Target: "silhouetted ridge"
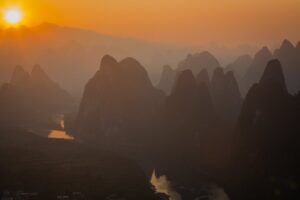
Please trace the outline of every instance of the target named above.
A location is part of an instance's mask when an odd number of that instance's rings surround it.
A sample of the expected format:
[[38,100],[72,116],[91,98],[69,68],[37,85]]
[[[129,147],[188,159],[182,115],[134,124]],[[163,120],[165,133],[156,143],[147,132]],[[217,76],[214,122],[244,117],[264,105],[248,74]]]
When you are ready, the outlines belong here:
[[104,55],[101,61],[100,68],[100,69],[105,75],[107,72],[108,76],[110,74],[109,72],[113,70],[114,70],[115,66],[116,68],[117,62],[113,57],[109,55],[105,55],[105,57]]
[[272,53],[269,49],[269,48],[265,46],[259,51],[258,51],[257,55],[256,53],[254,59],[258,60],[262,60],[266,58],[267,57],[272,57]]
[[34,65],[34,68],[33,66],[30,76],[31,74],[31,80],[36,87],[40,87],[40,84],[42,84],[48,87],[55,87],[56,83],[53,81],[51,79],[40,65]]
[[282,87],[282,88],[286,90],[287,89],[286,86],[285,80],[281,65],[280,61],[276,59],[275,59],[273,60],[272,60],[268,63],[263,75],[261,78],[260,83],[269,82],[279,82]]
[[153,88],[152,84],[148,76],[148,74],[144,67],[136,60],[133,58],[126,58],[122,60],[119,63],[123,70],[124,75],[128,81],[132,82],[133,85],[134,83],[137,88],[137,86]]
[[245,55],[238,57],[234,62],[226,66],[225,70],[228,71],[233,71],[235,76],[239,83],[240,84],[241,84],[242,79],[245,75],[249,69],[250,66],[253,60],[251,56],[249,55]]
[[297,93],[300,89],[300,80],[299,78],[300,74],[300,70],[299,65],[300,67],[300,61],[299,56],[300,54],[294,46],[293,44],[286,40],[282,43],[281,47],[274,52],[274,57],[280,60],[282,67],[283,72],[286,79],[286,83],[288,91],[293,94]]
[[194,55],[189,54],[186,58],[186,59],[180,62],[178,66],[177,71],[181,71],[187,69],[188,69],[192,70],[193,74],[197,74],[204,68],[206,68],[207,69],[209,74],[211,74],[214,69],[218,67],[220,67],[220,65],[217,59],[210,53],[206,51],[205,51],[201,53],[192,54]]
[[292,49],[294,49],[295,48],[293,44],[288,40],[287,39],[283,41],[280,48],[281,50],[286,51]]
[[205,73],[200,75],[203,76],[203,81],[204,81],[208,84],[207,80],[207,76],[205,71],[201,70],[206,69],[209,77],[216,68],[220,67],[220,65],[217,59],[210,53],[206,51],[204,51],[204,52],[192,54],[188,54],[186,58],[180,62],[179,63],[176,69],[171,71],[166,69],[163,71],[160,82],[158,85],[159,88],[165,91],[166,95],[170,93],[172,88],[171,86],[174,85],[176,78],[181,71],[188,70],[186,69],[191,70],[194,75],[194,76],[198,76],[200,72]]
[[253,61],[250,66],[242,81],[241,82],[241,90],[244,95],[246,94],[248,90],[252,85],[252,84],[257,83],[262,75],[266,65],[273,57],[272,53],[271,52],[267,47],[264,47],[256,53],[254,57]]
[[178,93],[182,94],[187,93],[193,91],[194,93],[197,89],[197,84],[194,76],[191,70],[185,70],[180,73],[179,74],[177,79],[176,80],[174,87],[172,91],[173,95],[174,93]]
[[106,145],[110,148],[121,143],[134,143],[145,142],[150,135],[146,135],[152,130],[145,130],[145,127],[150,127],[150,123],[154,126],[159,117],[157,115],[161,106],[164,97],[163,93],[153,87],[146,71],[138,61],[132,58],[126,58],[119,62],[110,56],[106,56],[102,59],[100,68],[95,75],[86,85],[76,121],[76,131],[79,137],[84,140],[93,143]]

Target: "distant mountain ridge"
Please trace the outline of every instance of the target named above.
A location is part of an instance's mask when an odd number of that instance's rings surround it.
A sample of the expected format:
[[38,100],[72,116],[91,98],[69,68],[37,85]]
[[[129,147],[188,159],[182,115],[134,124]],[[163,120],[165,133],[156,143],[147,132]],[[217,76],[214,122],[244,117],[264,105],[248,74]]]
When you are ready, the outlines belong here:
[[28,69],[27,66],[31,66],[36,63],[41,64],[50,75],[51,77],[55,77],[58,82],[71,93],[80,96],[85,82],[93,73],[96,69],[98,58],[110,53],[117,58],[129,57],[133,57],[137,58],[145,63],[148,70],[152,77],[156,78],[160,66],[167,61],[172,63],[184,55],[182,49],[161,44],[147,42],[137,39],[121,38],[109,36],[93,31],[76,28],[60,26],[50,23],[43,23],[34,27],[23,27],[0,30],[0,82],[8,81],[9,77],[13,70],[13,66],[21,65]]
[[35,65],[32,69],[31,73],[29,73],[20,66],[16,67],[12,75],[10,83],[3,84],[0,90],[0,107],[6,111],[1,113],[0,123],[6,125],[13,124],[17,125],[30,123],[44,123],[46,122],[51,123],[52,115],[67,111],[72,105],[74,100],[72,96],[60,87],[57,83],[53,81],[39,65]]
[[286,81],[287,87],[289,92],[293,94],[297,93],[300,89],[300,78],[299,80],[300,72],[300,59],[299,42],[297,43],[298,47],[293,45],[290,41],[284,40],[279,48],[272,53],[267,47],[263,47],[260,51],[258,51],[254,58],[252,63],[250,66],[248,71],[240,82],[242,93],[246,94],[248,90],[253,84],[258,82],[263,73],[264,69],[268,62],[274,58],[278,59],[282,63],[282,68]]

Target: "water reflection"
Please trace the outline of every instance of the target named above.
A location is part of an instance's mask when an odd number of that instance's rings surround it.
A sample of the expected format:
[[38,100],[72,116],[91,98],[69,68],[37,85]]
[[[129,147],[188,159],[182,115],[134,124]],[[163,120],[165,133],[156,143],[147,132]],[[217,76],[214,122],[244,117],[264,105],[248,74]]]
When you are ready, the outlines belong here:
[[157,177],[155,171],[155,169],[152,174],[151,181],[150,179],[151,184],[155,187],[156,192],[165,194],[169,196],[169,200],[182,200],[181,195],[176,192],[172,189],[170,181],[169,182],[166,176],[161,176]]
[[55,120],[58,125],[60,130],[51,130],[48,134],[48,138],[55,139],[61,139],[70,140],[74,140],[74,137],[66,133],[65,129],[64,131],[65,126],[64,119],[64,115],[57,115],[55,118]]
[[68,134],[64,131],[58,130],[51,130],[48,135],[48,138],[55,139],[63,139],[70,140],[74,140],[74,137]]
[[[199,200],[230,200],[228,196],[223,189],[214,184],[206,184],[196,190],[192,188],[185,188],[185,190],[184,191],[180,190],[175,190],[170,181],[165,175],[161,176],[157,176],[154,169],[152,174],[150,182],[154,187],[157,193],[161,193],[165,194],[169,196],[169,200],[179,200],[186,199],[186,196],[184,196],[184,192],[188,192],[188,194],[194,196],[194,198],[192,199]],[[180,187],[183,188],[185,187]]]

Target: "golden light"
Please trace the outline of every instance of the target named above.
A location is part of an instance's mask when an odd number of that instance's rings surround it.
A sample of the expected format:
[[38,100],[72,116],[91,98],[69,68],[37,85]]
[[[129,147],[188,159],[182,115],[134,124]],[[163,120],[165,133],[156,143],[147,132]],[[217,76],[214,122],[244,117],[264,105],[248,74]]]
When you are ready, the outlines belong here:
[[11,8],[4,11],[4,18],[5,22],[11,25],[15,25],[21,22],[23,17],[22,11],[20,9],[16,8]]

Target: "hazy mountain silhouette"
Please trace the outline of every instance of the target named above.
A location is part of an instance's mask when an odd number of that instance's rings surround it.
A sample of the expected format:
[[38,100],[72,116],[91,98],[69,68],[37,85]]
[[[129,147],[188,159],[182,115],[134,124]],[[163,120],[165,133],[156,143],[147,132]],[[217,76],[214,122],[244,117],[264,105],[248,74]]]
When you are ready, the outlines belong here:
[[[300,107],[299,95],[295,96],[289,95],[286,89],[284,76],[282,70],[281,63],[277,60],[273,60],[269,62],[259,83],[252,86],[247,95],[240,115],[236,133],[234,150],[235,166],[234,171],[236,179],[236,184],[233,190],[237,196],[233,195],[233,199],[295,199],[299,198],[299,188],[294,188],[289,184],[299,184],[299,165],[297,161],[299,149],[299,127],[298,123]],[[274,190],[279,191],[281,192],[274,192]]]
[[[20,65],[16,67],[12,75],[10,83],[4,84],[1,89],[0,96],[1,102],[0,107],[6,111],[2,113],[2,119],[7,122],[5,123],[1,120],[1,124],[12,124],[18,125],[18,123],[40,123],[51,122],[52,115],[62,112],[65,112],[73,103],[73,99],[65,90],[61,89],[59,85],[50,79],[43,69],[39,65],[35,65],[30,74],[24,70]],[[11,116],[8,122],[5,116]]]
[[14,85],[24,86],[30,84],[31,79],[30,74],[26,71],[20,66],[16,66],[16,68],[15,68],[11,77],[10,83]]
[[287,91],[286,83],[285,82],[284,73],[283,73],[281,64],[279,60],[271,60],[267,65],[263,74],[259,82],[260,84],[264,84],[264,82],[268,83],[271,82],[275,82],[280,84],[283,89]]
[[174,71],[169,65],[165,65],[164,67],[163,65],[163,70],[161,75],[160,80],[157,86],[157,87],[165,92],[165,94],[169,94],[171,92],[172,88],[176,75],[175,69]]
[[172,64],[178,62],[178,58],[183,57],[187,51],[170,46],[147,42],[136,39],[121,38],[109,36],[99,33],[78,28],[66,27],[57,25],[50,23],[43,23],[34,27],[24,27],[4,29],[0,29],[0,83],[8,81],[15,65],[22,65],[27,70],[26,66],[31,66],[38,63],[65,88],[74,95],[80,96],[86,81],[97,69],[98,58],[109,53],[114,55],[118,58],[133,56],[143,62],[147,66],[152,78],[157,80],[161,69],[160,68],[164,63],[168,63]]
[[152,134],[151,127],[155,127],[156,122],[158,118],[157,114],[160,112],[164,98],[163,92],[154,88],[150,80],[146,71],[139,62],[132,58],[126,58],[119,62],[112,57],[107,55],[102,58],[100,69],[96,73],[92,79],[87,83],[81,103],[76,123],[79,136],[83,139],[92,142],[98,142],[106,144],[110,147],[116,144],[140,144],[147,141]]
[[253,84],[258,82],[263,73],[264,69],[267,64],[273,57],[272,53],[271,52],[267,47],[263,47],[262,49],[255,54],[253,61],[244,77],[244,78],[241,85],[241,90],[243,94],[246,94],[248,90],[252,85]]
[[113,195],[116,198],[123,198],[137,200],[143,199],[148,200],[158,200],[141,168],[135,162],[105,151],[75,142],[49,139],[39,137],[32,133],[21,129],[0,129],[0,159],[1,169],[0,174],[1,178],[0,183],[0,191],[13,191],[21,189],[25,192],[37,192],[37,199],[56,199],[58,195],[71,195],[80,192],[88,199],[106,199]]
[[275,50],[273,54],[270,51],[266,46],[256,54],[252,63],[244,77],[241,81],[241,89],[243,94],[246,94],[251,85],[258,82],[263,72],[265,64],[273,58],[276,58],[280,60],[284,74],[286,78],[286,82],[288,90],[290,93],[294,94],[298,92],[300,88],[300,82],[299,78],[300,72],[300,64],[299,57],[300,53],[299,49],[299,45],[295,47],[290,41],[284,40],[279,48]]
[[242,98],[239,88],[238,84],[234,76],[233,72],[230,71],[225,74],[223,68],[217,68],[214,72],[212,77],[210,89],[211,87],[211,91],[212,97],[214,104],[215,108],[220,118],[226,122],[233,125],[236,121],[238,117],[242,104],[243,99]]
[[286,78],[286,82],[289,92],[293,94],[297,93],[300,89],[300,82],[299,78],[300,74],[300,65],[299,58],[300,54],[298,51],[297,53],[297,48],[290,42],[288,40],[284,40],[282,43],[281,47],[279,49],[275,50],[274,55],[275,58],[279,59],[282,64],[283,68],[283,71]]
[[210,53],[206,51],[200,53],[193,54],[189,54],[185,59],[180,62],[175,70],[175,74],[174,72],[168,74],[171,74],[167,76],[163,73],[161,77],[160,83],[165,83],[163,84],[159,84],[158,87],[163,90],[168,94],[172,91],[170,90],[166,90],[166,86],[164,85],[172,85],[175,83],[176,75],[187,69],[191,70],[192,71],[194,75],[198,75],[203,69],[207,70],[209,75],[211,75],[214,69],[215,69],[221,66],[220,65],[217,59]]
[[209,74],[212,74],[213,70],[214,70],[218,67],[220,67],[220,65],[217,59],[210,53],[206,51],[205,51],[201,53],[192,54],[194,55],[189,54],[185,59],[178,64],[178,66],[177,71],[181,71],[186,69],[190,69],[193,73],[194,74],[198,74],[202,69],[206,68]]
[[191,70],[183,70],[179,75],[176,81],[171,94],[167,97],[166,102],[167,110],[168,114],[168,118],[173,119],[171,123],[178,128],[181,127],[181,130],[185,130],[187,132],[197,132],[201,123],[206,124],[207,121],[211,122],[217,119],[212,103],[208,88],[204,82],[198,85],[194,76]]
[[252,62],[252,57],[249,55],[244,55],[237,58],[237,59],[230,64],[225,67],[225,72],[230,71],[234,72],[234,74],[239,84],[241,81],[241,80],[245,75],[249,69],[250,66]]

